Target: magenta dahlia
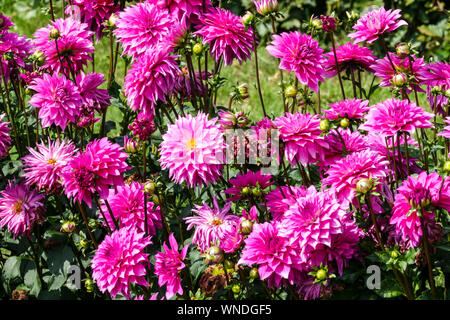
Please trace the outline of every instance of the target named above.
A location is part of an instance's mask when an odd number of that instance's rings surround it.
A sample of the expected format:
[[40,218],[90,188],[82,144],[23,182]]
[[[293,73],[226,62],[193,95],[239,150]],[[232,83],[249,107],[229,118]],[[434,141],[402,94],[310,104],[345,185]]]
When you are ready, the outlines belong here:
[[324,72],[324,65],[326,60],[323,56],[323,49],[319,47],[319,43],[309,35],[296,31],[287,33],[285,32],[278,35],[274,35],[273,40],[270,45],[266,47],[269,54],[281,60],[279,68],[282,69],[295,72],[297,79],[303,84],[308,86],[317,93],[319,80],[320,81],[324,82],[323,76]]
[[142,141],[145,141],[151,138],[153,132],[155,132],[156,128],[153,120],[153,116],[149,116],[145,114],[141,111],[137,116],[135,120],[129,126],[129,128],[132,132],[135,137]]
[[286,211],[294,204],[295,204],[297,199],[306,196],[308,192],[304,186],[296,187],[298,186],[280,186],[269,193],[266,197],[266,202],[268,210],[272,213],[272,217],[275,222],[281,220]]
[[186,257],[188,247],[187,245],[182,248],[180,252],[177,242],[172,232],[169,237],[170,249],[164,241],[163,247],[163,251],[156,254],[155,259],[155,273],[158,277],[158,283],[160,287],[166,284],[166,298],[169,299],[178,293],[179,295],[183,294],[181,283],[180,273],[186,265],[182,262]]
[[175,16],[178,20],[183,22],[188,25],[193,24],[200,24],[200,17],[211,8],[212,8],[212,4],[210,0],[147,0],[151,3],[155,3],[161,8],[167,9],[171,15]]
[[152,243],[149,237],[144,237],[144,233],[139,233],[136,229],[130,228],[122,228],[115,231],[110,235],[106,235],[105,239],[100,243],[91,262],[91,266],[93,271],[92,276],[93,280],[96,281],[98,287],[102,293],[108,291],[114,298],[119,293],[123,294],[126,298],[130,298],[130,284],[135,283],[142,286],[150,286],[145,277],[148,264],[148,254],[144,252],[145,248]]
[[10,134],[10,129],[8,126],[9,122],[2,122],[2,121],[6,114],[0,114],[0,159],[7,156],[9,150],[11,146],[11,142],[12,142]]
[[408,25],[406,21],[400,19],[401,17],[399,9],[394,10],[390,9],[386,11],[384,7],[380,7],[379,9],[375,9],[367,13],[361,17],[353,27],[355,31],[347,36],[355,40],[353,41],[356,43],[364,41],[370,43],[376,41],[379,37],[383,36],[385,32],[391,32],[404,25]]
[[448,103],[448,99],[445,95],[441,94],[432,94],[432,88],[438,88],[444,92],[450,89],[450,64],[445,62],[435,62],[429,64],[425,66],[425,70],[421,73],[421,79],[423,79],[423,83],[427,85],[428,101],[431,107],[442,115],[446,115],[446,107]]
[[83,107],[89,110],[95,110],[101,113],[103,113],[110,104],[110,97],[107,91],[109,90],[97,88],[105,82],[104,75],[97,73],[89,73],[85,74],[82,72],[76,76],[76,81],[81,97],[82,97]]
[[15,24],[11,21],[11,18],[6,16],[2,13],[0,11],[0,34],[3,34],[9,31],[10,27]]
[[4,227],[7,226],[8,230],[12,232],[14,237],[26,235],[30,234],[35,223],[41,223],[44,219],[43,213],[45,212],[44,201],[44,195],[40,194],[33,190],[26,184],[22,182],[17,184],[15,181],[9,181],[6,187],[6,189],[0,192],[0,227]]
[[[227,199],[227,201],[235,201],[239,200],[247,194],[252,192],[252,189],[256,188],[260,191],[262,191],[274,183],[270,181],[272,176],[261,174],[261,171],[255,172],[250,171],[245,174],[238,174],[235,178],[229,179],[230,184],[234,186],[227,189],[223,193],[233,195],[232,197]],[[244,188],[248,188],[246,194],[244,192]]]
[[186,182],[189,187],[215,182],[221,175],[223,151],[224,148],[223,135],[220,128],[216,123],[216,119],[208,120],[207,114],[199,113],[194,118],[189,114],[185,117],[181,117],[176,120],[174,124],[169,125],[167,132],[162,137],[163,140],[160,146],[160,157],[159,161],[163,169],[169,169],[169,175],[175,182],[180,183]]
[[353,98],[355,99],[348,99],[344,100],[334,103],[330,104],[330,109],[324,111],[326,119],[333,120],[344,118],[351,119],[360,119],[364,117],[365,113],[369,111],[369,100],[364,100]]
[[[446,117],[445,119],[445,123],[448,125],[444,127],[443,131],[441,131],[438,135],[438,136],[442,136],[448,139],[450,139],[450,117]],[[1,117],[0,119],[1,121]]]
[[203,42],[208,44],[210,48],[210,53],[216,62],[223,58],[225,65],[231,65],[235,57],[240,63],[251,58],[251,54],[253,49],[253,32],[251,28],[246,28],[242,23],[239,17],[227,10],[219,8],[214,8],[209,12],[200,17],[201,21],[200,29],[193,34],[203,36]]
[[[31,71],[31,65],[28,63],[31,52],[32,51],[31,44],[28,38],[20,36],[15,33],[0,33],[0,67],[3,67],[3,73],[7,82],[9,81],[10,75],[13,72],[20,76],[19,67],[27,71]],[[0,70],[0,77],[2,76],[2,72]]]

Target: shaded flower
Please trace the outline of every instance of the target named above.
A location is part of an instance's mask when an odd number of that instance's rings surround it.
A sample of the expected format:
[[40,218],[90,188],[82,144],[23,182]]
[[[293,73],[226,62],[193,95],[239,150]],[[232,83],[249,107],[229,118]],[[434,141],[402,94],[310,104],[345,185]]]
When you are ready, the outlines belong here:
[[232,197],[227,199],[227,201],[238,201],[243,197],[247,197],[243,193],[244,188],[250,189],[249,192],[251,193],[253,188],[258,188],[259,191],[262,191],[274,183],[270,181],[272,175],[263,175],[260,171],[254,172],[250,171],[245,174],[238,174],[235,178],[229,179],[230,184],[234,186],[227,189],[223,193],[233,195]]
[[151,138],[152,134],[156,129],[152,116],[149,116],[145,114],[141,111],[137,116],[135,120],[129,126],[129,128],[132,132],[135,137],[142,141],[145,141]]
[[8,126],[9,122],[2,122],[2,121],[6,114],[0,114],[0,159],[7,156],[9,150],[11,146],[11,142],[12,142],[10,135],[10,129]]
[[303,186],[298,187],[296,186],[280,186],[269,193],[266,197],[266,202],[268,210],[271,212],[274,221],[280,221],[287,210],[294,204],[295,204],[297,199],[303,197],[308,193],[307,189]]
[[[20,36],[15,33],[4,33],[0,32],[0,65],[3,69],[3,73],[7,82],[8,82],[11,75],[13,73],[20,76],[19,67],[27,71],[31,71],[31,66],[27,62],[32,50],[31,44],[28,38]],[[0,77],[2,77],[2,73],[0,69]]]
[[110,105],[110,97],[107,90],[98,88],[98,87],[105,82],[104,75],[97,73],[89,73],[85,74],[82,72],[76,76],[76,81],[82,100],[84,107],[90,110],[95,110],[101,113],[105,112],[106,108]]
[[450,89],[450,64],[443,62],[435,62],[429,64],[425,66],[424,70],[422,70],[421,75],[422,82],[427,85],[427,95],[428,101],[432,109],[435,110],[445,117],[446,114],[446,107],[448,103],[448,99],[445,95],[441,94],[432,94],[432,90],[436,87],[441,89],[444,92]]

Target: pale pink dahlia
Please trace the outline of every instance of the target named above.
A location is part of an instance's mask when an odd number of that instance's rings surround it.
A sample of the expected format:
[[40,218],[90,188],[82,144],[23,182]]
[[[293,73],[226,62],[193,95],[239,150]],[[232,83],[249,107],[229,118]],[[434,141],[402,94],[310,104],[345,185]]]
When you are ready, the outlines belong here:
[[69,122],[75,123],[79,114],[82,103],[82,98],[76,86],[63,75],[59,76],[56,72],[52,75],[44,74],[42,79],[37,77],[29,88],[36,92],[28,102],[33,106],[39,109],[39,118],[41,119],[43,128],[49,127],[54,124],[64,130]]
[[22,160],[25,172],[24,176],[27,180],[27,183],[31,185],[35,185],[39,190],[51,193],[57,193],[61,190],[62,186],[61,184],[63,168],[69,163],[77,150],[73,142],[64,140],[62,141],[56,140],[52,142],[49,137],[47,146],[43,143],[36,145],[37,151],[30,147],[28,147],[29,155],[25,156]]
[[139,233],[136,229],[130,228],[124,228],[115,231],[110,235],[106,235],[105,239],[101,242],[91,262],[91,266],[93,271],[92,276],[101,292],[109,292],[113,298],[119,293],[130,299],[130,284],[135,283],[142,286],[150,286],[145,278],[146,272],[146,268],[148,265],[148,254],[144,252],[145,248],[152,243],[149,237],[144,237],[144,233]]
[[85,74],[82,72],[76,76],[76,81],[83,103],[83,107],[89,110],[95,110],[101,113],[103,113],[110,104],[110,97],[107,90],[98,88],[100,86],[105,82],[104,75],[97,73],[89,73]]
[[235,226],[239,223],[239,217],[229,212],[231,207],[231,203],[227,203],[221,210],[218,205],[216,196],[213,200],[213,208],[210,208],[204,201],[203,206],[196,205],[196,209],[191,210],[199,216],[187,217],[184,219],[188,225],[187,230],[192,229],[195,225],[195,230],[192,243],[197,245],[202,252],[204,252],[213,245],[217,245],[217,240],[222,241],[226,235],[226,231],[233,231]]
[[366,122],[358,128],[370,132],[376,132],[385,135],[394,135],[399,132],[407,132],[412,134],[416,128],[428,128],[432,127],[430,120],[434,115],[417,106],[414,102],[409,102],[406,100],[399,100],[394,98],[390,98],[372,107],[366,116]]
[[288,113],[275,119],[273,123],[279,130],[281,139],[285,145],[285,154],[287,159],[292,165],[296,165],[297,161],[306,166],[311,163],[315,163],[323,158],[323,150],[328,147],[327,142],[321,137],[320,120],[317,115],[305,114],[298,112],[294,114]]
[[299,260],[298,249],[295,243],[295,239],[286,237],[280,234],[279,228],[279,224],[275,222],[270,223],[266,222],[262,224],[254,224],[253,230],[245,241],[245,246],[241,254],[238,264],[244,264],[250,266],[257,265],[259,275],[261,280],[268,280],[269,286],[278,288],[284,278],[292,284],[295,278],[295,273],[301,269],[301,263]]
[[90,208],[92,205],[92,198],[97,192],[102,199],[106,198],[109,194],[109,185],[117,186],[124,185],[122,173],[129,169],[125,160],[129,157],[118,144],[112,144],[106,137],[99,140],[96,139],[87,145],[85,151],[78,153],[63,170],[63,185],[65,188],[65,193],[68,197],[72,197],[79,202],[84,201]]
[[201,27],[195,34],[203,37],[203,42],[209,44],[210,48],[210,53],[216,62],[223,58],[225,65],[231,65],[235,57],[240,63],[251,58],[251,54],[253,49],[253,32],[251,28],[246,28],[242,23],[239,17],[227,10],[219,8],[214,8],[208,13],[200,17],[201,21]]
[[172,232],[169,237],[170,249],[164,241],[163,247],[163,251],[156,254],[155,259],[155,273],[158,277],[158,283],[160,287],[166,284],[166,298],[169,299],[178,293],[179,295],[183,294],[181,283],[180,273],[186,265],[182,262],[186,257],[188,246],[184,246],[180,252],[177,242]]
[[227,201],[236,201],[240,199],[245,196],[242,190],[246,187],[249,189],[251,194],[253,188],[257,188],[262,191],[274,183],[270,181],[271,179],[271,175],[264,175],[259,171],[255,173],[250,171],[245,174],[238,174],[235,178],[229,179],[230,184],[234,187],[229,188],[224,191],[225,194],[229,194],[233,195],[232,197],[227,199]]
[[10,129],[8,126],[9,122],[2,122],[2,121],[6,114],[0,114],[0,159],[7,156],[9,150],[11,146],[11,142]]
[[189,114],[185,117],[181,117],[176,120],[174,124],[169,125],[167,132],[162,137],[163,140],[160,146],[160,157],[159,161],[163,169],[169,169],[169,175],[175,182],[180,183],[186,182],[189,187],[215,182],[221,175],[224,148],[223,135],[220,128],[216,123],[216,119],[208,120],[207,114],[199,113],[194,118]]
[[[91,40],[93,32],[89,31],[88,25],[70,17],[65,19],[57,19],[46,27],[39,29],[34,33],[34,38],[33,43],[37,49],[44,53],[46,59],[44,67],[55,73],[61,72],[69,76],[71,68],[76,74],[87,65],[87,61],[92,61],[91,55],[94,51],[93,41]],[[50,33],[58,33],[56,39],[51,38]]]
[[367,13],[361,17],[353,27],[356,31],[348,35],[356,43],[364,41],[371,43],[375,41],[386,32],[391,32],[404,25],[407,25],[407,22],[403,20],[397,20],[401,18],[401,17],[399,9],[394,10],[390,9],[386,11],[384,7],[380,7],[379,9],[375,9]]
[[160,47],[147,50],[131,68],[125,78],[124,89],[124,93],[131,108],[135,111],[142,110],[150,117],[154,117],[154,109],[158,101],[166,102],[166,95],[171,94],[177,83],[177,78],[180,70],[174,56],[170,55],[168,51]]
[[41,223],[44,219],[43,213],[45,212],[44,201],[44,195],[40,194],[33,190],[26,184],[22,182],[17,184],[15,181],[9,181],[6,187],[6,189],[0,192],[0,227],[4,227],[7,226],[8,230],[12,232],[14,237],[26,235],[30,234],[35,223]]
[[175,22],[167,10],[161,9],[148,1],[143,3],[138,3],[125,9],[119,16],[114,33],[118,40],[123,45],[124,53],[136,59],[154,47],[158,45],[160,41],[164,39],[168,34]]
[[[145,232],[144,186],[134,180],[130,185],[117,186],[116,190],[110,189],[108,197],[106,199],[109,204],[115,220],[119,222],[120,227],[131,227],[135,228],[140,232]],[[156,229],[162,227],[161,223],[160,208],[156,206],[153,202],[147,200],[147,231],[149,235],[156,235]],[[114,229],[115,227],[105,202],[104,204],[102,200],[101,210],[106,219],[110,229]],[[98,212],[98,216],[102,217],[101,212]]]
[[411,176],[407,178],[397,190],[398,192],[395,196],[395,200],[390,223],[396,225],[396,232],[409,247],[415,247],[420,246],[423,233],[420,216],[422,215],[424,225],[428,231],[430,239],[435,238],[434,233],[438,232],[440,228],[436,228],[435,213],[433,208],[442,208],[448,211],[450,208],[449,198],[450,194],[449,186],[450,182],[447,178],[444,183],[442,178],[435,172],[429,174],[422,172],[417,176]]
[[326,110],[322,110],[325,114],[326,119],[334,120],[343,118],[352,119],[360,119],[364,117],[365,113],[369,111],[369,100],[364,100],[353,98],[355,99],[348,99],[344,100],[334,103],[330,104],[330,109]]
[[433,87],[436,87],[440,89],[445,92],[450,89],[450,64],[445,62],[435,62],[429,64],[425,66],[425,70],[422,72],[421,77],[423,79],[423,83],[427,85],[428,101],[433,110],[437,110],[441,115],[446,115],[446,107],[448,103],[448,99],[445,95],[441,94],[434,95],[432,92]]
[[278,5],[278,0],[261,0],[259,1],[254,1],[255,6],[258,13],[264,16],[265,15],[276,12],[278,11],[279,3]]
[[378,153],[370,150],[362,150],[364,151],[355,152],[348,155],[344,158],[334,163],[325,173],[326,177],[323,181],[323,186],[330,186],[336,192],[336,196],[339,201],[352,201],[356,194],[356,185],[360,179],[379,179],[381,180],[385,178],[387,174],[388,164]]
[[282,69],[295,72],[296,76],[301,83],[308,86],[317,93],[319,80],[320,81],[324,82],[323,76],[324,72],[324,65],[326,60],[323,56],[323,49],[319,47],[318,41],[313,39],[310,35],[303,34],[297,31],[287,33],[285,32],[278,35],[274,35],[273,40],[270,45],[266,47],[269,54],[281,60],[279,68]]
[[200,22],[199,18],[213,6],[210,0],[146,0],[151,3],[155,3],[161,8],[167,9],[171,15],[175,16],[178,20],[183,22],[188,25],[193,24],[199,24]]
[[[345,44],[336,47],[336,54],[339,71],[342,72],[345,70],[355,71],[359,69],[360,70],[364,70],[371,71],[371,65],[375,62],[376,58],[373,54],[373,51],[369,50],[368,48],[359,46],[359,45],[349,42]],[[337,74],[336,60],[333,51],[329,51],[331,52],[326,53],[327,60],[324,67],[325,71],[324,75],[328,78],[336,76]]]

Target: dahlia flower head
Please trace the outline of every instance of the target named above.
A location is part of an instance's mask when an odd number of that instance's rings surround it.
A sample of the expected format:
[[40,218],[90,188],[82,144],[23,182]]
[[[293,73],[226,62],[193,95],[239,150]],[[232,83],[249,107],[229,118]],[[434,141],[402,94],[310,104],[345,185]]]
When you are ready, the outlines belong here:
[[45,196],[32,189],[24,182],[17,183],[10,180],[6,186],[5,190],[0,192],[0,228],[7,226],[8,231],[12,232],[14,237],[27,235],[31,234],[35,223],[41,223],[45,219],[43,215],[45,211],[44,200]]
[[60,140],[51,141],[49,137],[47,146],[42,142],[36,145],[37,150],[30,147],[27,148],[30,154],[22,158],[25,174],[23,175],[29,185],[35,185],[38,190],[48,193],[53,193],[58,194],[62,189],[61,181],[62,179],[62,172],[64,168],[72,159],[77,149],[73,142],[64,140],[60,141]]
[[223,153],[224,149],[223,134],[220,128],[216,123],[216,118],[209,120],[207,115],[200,112],[194,117],[189,114],[187,116],[178,118],[175,123],[168,126],[168,130],[162,137],[162,142],[160,145],[160,157],[159,161],[163,169],[168,169],[170,177],[177,183],[187,182],[188,187],[193,187],[214,182],[222,175],[221,170],[223,167]]
[[163,9],[167,9],[170,14],[176,17],[180,21],[181,21],[187,25],[195,24],[196,25],[200,23],[200,18],[204,13],[208,11],[212,8],[212,4],[210,0],[147,0],[148,2],[156,4],[159,8]]
[[117,144],[110,142],[106,136],[100,140],[96,139],[88,144],[84,152],[78,152],[64,169],[62,174],[63,180],[63,184],[67,197],[72,197],[79,202],[84,201],[91,209],[92,205],[92,198],[97,192],[103,200],[109,195],[109,185],[120,186],[124,184],[122,174],[130,168],[126,162],[128,154],[122,151],[124,149]]
[[4,15],[4,14],[0,12],[0,34],[3,34],[9,31],[10,27],[15,24],[11,21],[11,17],[8,17]]
[[[450,117],[448,117],[443,121],[448,125],[444,127],[443,131],[442,131],[437,135],[439,136],[443,136],[445,138],[450,139]],[[1,117],[0,119],[1,121]]]
[[357,183],[362,179],[368,179],[381,181],[387,176],[388,168],[388,162],[383,159],[377,152],[369,150],[362,150],[362,151],[351,153],[344,158],[335,162],[325,173],[325,177],[323,180],[323,187],[328,186],[335,192],[338,200],[344,202],[346,201],[351,202],[357,194]]
[[156,254],[155,259],[155,273],[158,277],[158,285],[160,286],[166,285],[166,298],[169,299],[178,293],[179,295],[183,294],[183,290],[181,284],[180,272],[186,267],[183,261],[186,257],[189,246],[184,246],[179,252],[179,246],[172,232],[169,237],[169,241],[170,247],[164,242],[162,251]]
[[68,79],[63,75],[59,76],[56,72],[51,75],[49,74],[43,74],[43,78],[36,78],[30,87],[28,88],[36,92],[31,98],[29,102],[34,107],[39,109],[39,118],[41,119],[43,128],[50,127],[51,125],[55,125],[59,127],[64,131],[69,122],[76,123],[82,104],[82,98],[78,89],[73,82]]
[[145,53],[149,51],[153,51],[159,44],[169,33],[175,22],[169,12],[147,1],[148,2],[138,3],[132,6],[124,8],[126,9],[119,13],[114,33],[118,40],[122,45],[124,53],[136,60]]
[[224,230],[224,234],[221,241],[220,240],[219,248],[228,254],[236,252],[238,248],[240,248],[243,242],[244,238],[243,234],[241,231],[240,225],[236,224],[229,228]]
[[430,232],[429,235],[430,239],[436,238],[434,234],[442,228],[436,228],[435,213],[431,207],[443,208],[448,211],[450,208],[450,182],[448,178],[444,180],[435,172],[428,174],[424,171],[416,176],[409,176],[397,190],[390,223],[395,225],[396,232],[409,247],[415,247],[420,246],[423,233],[421,225],[421,214],[424,224]]
[[275,222],[265,222],[265,223],[253,225],[253,230],[250,234],[244,241],[245,245],[237,265],[257,266],[260,279],[265,280],[267,279],[269,287],[279,287],[283,280],[293,284],[295,278],[295,274],[302,269],[301,261],[299,260],[298,249],[295,239],[283,236],[280,231],[279,223]]
[[201,23],[198,31],[194,32],[195,35],[200,35],[203,39],[203,43],[207,43],[210,48],[210,54],[217,63],[222,57],[225,65],[232,65],[233,59],[237,59],[241,63],[246,61],[251,58],[253,47],[253,30],[244,26],[239,17],[227,10],[215,7],[200,17]]
[[275,119],[273,123],[279,130],[281,140],[285,143],[285,149],[284,151],[287,159],[292,165],[296,165],[297,161],[305,166],[323,159],[323,153],[325,148],[328,148],[328,144],[321,135],[322,132],[319,127],[320,125],[320,120],[317,115],[312,115],[308,113],[304,114],[298,112],[294,114],[288,113]]
[[284,215],[289,208],[296,203],[296,199],[307,195],[308,191],[304,186],[280,186],[268,193],[266,197],[266,204],[268,209],[272,215],[273,221],[281,221]]
[[[160,208],[150,201],[147,201],[147,229],[146,231],[145,222],[144,187],[138,182],[134,181],[129,185],[125,184],[116,188],[116,190],[110,188],[108,196],[105,200],[108,202],[115,220],[120,222],[119,223],[120,228],[134,228],[139,232],[146,232],[152,236],[156,234],[156,229],[162,226],[161,221]],[[101,207],[98,213],[99,218],[106,218],[105,222],[111,230],[114,230],[115,226],[105,201],[101,201]]]
[[250,171],[244,174],[238,174],[235,178],[229,179],[229,183],[234,187],[229,188],[224,191],[225,194],[230,194],[233,196],[225,201],[237,201],[241,199],[244,195],[242,193],[242,189],[246,187],[249,188],[255,187],[259,187],[261,191],[267,188],[274,183],[270,181],[271,179],[271,175],[263,175],[260,171],[254,172]]
[[[92,40],[93,31],[89,31],[89,25],[69,17],[65,19],[58,19],[51,23],[46,27],[38,29],[34,34],[34,40],[32,41],[36,49],[44,53],[46,59],[43,67],[50,72],[59,73],[70,74],[71,68],[76,74],[86,66],[88,61],[92,61],[91,54],[95,52]],[[57,30],[59,34],[56,40],[52,39],[50,35],[53,29]]]
[[297,31],[293,31],[288,33],[284,32],[279,35],[273,35],[273,40],[270,45],[265,48],[269,54],[281,60],[280,63],[279,68],[285,70],[295,72],[297,79],[303,84],[308,86],[314,91],[318,92],[318,85],[319,81],[324,82],[323,76],[325,71],[323,66],[325,65],[326,60],[323,56],[323,49],[319,47],[318,41],[313,39],[310,35],[304,34]]
[[152,134],[155,132],[156,128],[153,120],[153,116],[150,116],[146,115],[142,110],[137,116],[135,120],[129,125],[129,129],[131,130],[133,135],[137,138],[142,141],[145,141],[151,138]]
[[190,230],[195,227],[192,243],[197,245],[201,252],[205,252],[213,245],[218,245],[218,241],[221,243],[225,238],[227,232],[235,231],[233,230],[239,223],[239,217],[229,212],[232,204],[227,202],[222,209],[219,207],[216,196],[213,200],[213,208],[209,207],[204,201],[203,206],[195,205],[196,208],[191,210],[198,215],[184,218],[184,219],[188,225],[187,230]]
[[204,86],[202,81],[206,81],[211,78],[212,75],[206,71],[199,72],[195,71],[195,79],[191,79],[187,66],[182,68],[178,75],[177,79],[177,83],[174,89],[174,93],[179,94],[182,100],[190,98],[194,92],[198,96],[204,96],[207,89],[205,85]]
[[446,107],[448,103],[448,98],[444,95],[437,94],[437,95],[432,94],[433,87],[437,87],[444,91],[450,90],[450,64],[443,62],[435,62],[429,64],[425,66],[425,70],[421,73],[421,79],[423,80],[423,84],[427,84],[427,98],[430,105],[433,110],[437,110],[442,116],[446,116]]
[[153,118],[155,111],[155,107],[158,101],[166,102],[166,96],[172,93],[177,84],[177,78],[180,70],[174,56],[170,55],[168,51],[161,47],[152,47],[136,61],[128,72],[125,78],[124,89],[124,93],[127,98],[128,103],[133,111],[142,111],[148,116]]
[[105,113],[106,109],[110,104],[110,97],[107,89],[103,89],[97,88],[105,82],[104,75],[97,73],[86,73],[82,72],[76,76],[76,80],[77,86],[81,95],[83,104],[83,108],[90,110],[90,111],[95,110],[101,113]]
[[6,114],[0,114],[0,159],[7,156],[8,155],[12,140],[11,139],[9,125],[8,127],[9,122],[2,122],[2,121]]
[[[18,66],[26,71],[31,71],[32,67],[30,64],[27,64],[28,57],[31,55],[32,49],[31,44],[28,38],[20,36],[15,33],[4,33],[0,32],[0,56],[2,56],[2,59],[0,59],[0,65],[3,69],[3,73],[7,82],[9,81],[10,75],[13,72],[20,76],[21,72],[18,72]],[[9,59],[5,59],[4,55],[9,57]],[[2,74],[0,71],[0,77]]]
[[401,19],[400,9],[392,10],[393,9],[386,10],[383,6],[378,9],[375,9],[362,16],[352,28],[356,31],[349,34],[348,37],[352,38],[356,44],[363,41],[370,43],[374,42],[380,37],[384,36],[385,32],[391,32],[404,25],[408,25],[407,22]]
[[259,1],[254,1],[254,4],[258,13],[261,15],[265,16],[265,15],[277,12],[279,7],[278,0],[263,0]]
[[143,250],[152,243],[150,237],[146,237],[135,229],[131,228],[122,228],[111,233],[111,235],[106,235],[104,240],[100,243],[91,262],[91,266],[93,271],[92,278],[96,282],[99,289],[103,293],[108,291],[114,299],[120,293],[129,299],[130,295],[129,284],[134,283],[143,286],[150,286],[146,280],[146,266],[148,266],[148,254]]
[[370,109],[368,100],[365,100],[353,98],[354,99],[347,99],[330,104],[330,109],[322,111],[325,113],[325,118],[331,120],[335,120],[344,118],[351,119],[360,119],[364,117],[364,116]]
[[394,98],[390,98],[371,107],[371,108],[365,118],[366,122],[359,127],[360,130],[377,133],[390,136],[394,135],[400,132],[407,132],[411,134],[418,128],[428,128],[432,127],[430,120],[434,115],[417,106],[414,102],[408,102],[408,100],[399,100]]

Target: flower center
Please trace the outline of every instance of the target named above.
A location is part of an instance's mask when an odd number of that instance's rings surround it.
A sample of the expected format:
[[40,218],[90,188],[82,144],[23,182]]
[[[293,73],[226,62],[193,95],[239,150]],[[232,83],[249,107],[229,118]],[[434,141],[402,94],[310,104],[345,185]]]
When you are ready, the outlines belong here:
[[54,159],[51,159],[47,160],[48,163],[52,165],[55,165],[56,164],[56,160]]
[[186,147],[187,145],[188,149],[192,151],[196,146],[196,143],[194,139],[192,138],[186,142]]
[[95,174],[85,169],[79,169],[74,172],[75,179],[81,189],[88,190],[92,187],[94,186],[95,180]]
[[218,226],[222,224],[223,223],[221,219],[215,218],[214,218],[211,223],[215,226]]
[[20,214],[22,212],[22,208],[23,202],[22,200],[18,200],[14,205],[13,208],[13,212],[16,214]]

